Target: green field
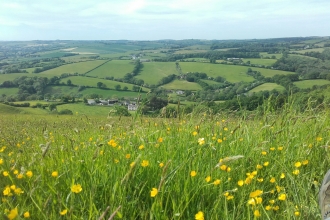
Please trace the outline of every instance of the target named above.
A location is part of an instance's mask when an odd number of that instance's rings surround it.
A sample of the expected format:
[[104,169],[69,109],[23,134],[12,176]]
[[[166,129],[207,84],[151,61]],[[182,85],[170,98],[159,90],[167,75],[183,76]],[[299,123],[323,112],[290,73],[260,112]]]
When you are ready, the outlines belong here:
[[100,82],[104,83],[107,87],[108,88],[114,89],[116,85],[120,85],[122,90],[125,85],[130,90],[131,90],[133,85],[131,84],[109,80],[102,79],[89,77],[79,76],[72,76],[70,77],[64,78],[59,82],[62,82],[66,84],[68,80],[72,80],[71,81],[73,85],[89,86],[93,87],[97,87],[97,83]]
[[102,63],[107,62],[104,60],[95,60],[97,61],[92,61],[82,62],[64,65],[59,67],[42,72],[37,75],[41,76],[45,76],[48,77],[55,76],[59,76],[64,73],[74,73],[83,74],[92,69],[102,64]]
[[57,94],[70,95],[74,95],[80,93],[79,91],[78,93],[78,87],[74,86],[48,86],[45,90],[45,94],[47,94],[47,93],[52,95]]
[[113,109],[112,107],[108,106],[90,106],[83,103],[76,103],[74,104],[70,104],[58,105],[57,107],[57,111],[60,111],[64,109],[68,109],[72,111],[74,115],[79,115],[98,116],[102,116],[105,118],[107,117],[110,110]]
[[255,64],[267,66],[271,66],[278,60],[274,59],[265,59],[249,58],[245,58],[247,59],[242,59],[244,63],[245,62],[250,61],[251,64]]
[[100,78],[111,77],[111,76],[115,78],[123,78],[126,73],[130,73],[133,71],[134,65],[133,61],[121,60],[112,60],[90,72],[85,75],[92,76],[96,76]]
[[322,79],[316,79],[314,80],[305,80],[297,82],[294,82],[294,86],[295,85],[299,88],[304,89],[313,87],[315,85],[320,86],[328,84],[330,84],[330,81]]
[[6,96],[10,95],[13,95],[18,93],[19,89],[17,88],[0,88],[0,95],[3,94],[8,95]]
[[262,52],[261,51],[260,56],[265,57],[270,57],[271,58],[273,56],[277,57],[276,58],[276,59],[280,59],[282,56],[283,55],[279,53],[273,54],[269,54],[266,52]]
[[247,82],[251,82],[255,79],[253,77],[246,74],[248,67],[235,65],[214,64],[206,63],[184,62],[180,62],[180,65],[183,73],[190,72],[203,72],[207,74],[208,76],[213,77],[221,76],[225,78],[226,78],[227,81],[232,82],[238,82],[242,81]]
[[21,107],[14,107],[7,105],[1,104],[0,102],[0,114],[25,114],[40,115],[44,115],[49,113],[48,111],[40,108]]
[[275,83],[265,83],[263,84],[258,86],[249,91],[249,93],[254,93],[262,91],[270,91],[274,89],[278,91],[284,91],[285,89],[284,87]]
[[298,53],[303,54],[307,52],[318,52],[322,53],[324,50],[324,48],[313,48],[315,49],[309,49],[299,50],[295,50],[291,51],[294,52]]
[[33,74],[21,73],[12,73],[10,74],[0,74],[0,84],[4,82],[5,81],[11,81],[19,77],[24,76],[30,76],[28,77],[32,76],[30,77],[34,76],[38,76],[37,74]]
[[143,67],[139,74],[136,77],[136,78],[144,80],[145,83],[150,84],[157,84],[162,78],[172,74],[174,74],[178,75],[178,73],[176,69],[176,64],[173,62],[145,62],[144,64],[143,62]]
[[[127,98],[125,99],[135,98],[139,97],[141,94],[141,97],[145,97],[147,93],[140,93],[129,91],[125,91],[109,90],[105,90],[94,88],[88,88],[84,90],[80,92],[78,92],[84,96],[92,94],[96,94],[100,95],[104,98],[114,99],[115,98]],[[145,91],[146,91],[144,87],[143,89]]]
[[161,86],[162,87],[166,89],[181,90],[200,90],[202,89],[200,85],[196,83],[192,82],[190,82],[182,80],[175,80],[165,85]]

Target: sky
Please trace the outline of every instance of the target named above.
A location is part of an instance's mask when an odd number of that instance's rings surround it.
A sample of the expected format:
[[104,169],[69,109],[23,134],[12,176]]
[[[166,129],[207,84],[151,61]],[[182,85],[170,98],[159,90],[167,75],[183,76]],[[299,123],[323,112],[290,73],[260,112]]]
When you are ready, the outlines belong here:
[[17,40],[112,40],[124,39],[128,40],[195,39],[255,39],[287,37],[330,36],[330,0],[324,0],[198,0],[61,0],[0,0],[0,41]]

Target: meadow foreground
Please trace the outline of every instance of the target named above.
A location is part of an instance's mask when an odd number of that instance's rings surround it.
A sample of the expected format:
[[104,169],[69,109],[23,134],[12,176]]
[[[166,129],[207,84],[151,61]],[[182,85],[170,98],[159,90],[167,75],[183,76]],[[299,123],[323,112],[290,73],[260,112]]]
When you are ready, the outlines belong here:
[[330,123],[328,110],[317,111],[311,110],[299,113],[287,109],[280,113],[269,112],[263,116],[236,117],[223,114],[212,115],[207,112],[198,115],[189,115],[179,119],[125,118],[100,116],[92,117],[77,114],[73,116],[57,116],[1,115],[0,134],[0,187],[2,191],[0,207],[3,216],[13,219],[29,218],[34,219],[258,219],[321,219],[317,196],[322,179],[329,166],[328,138]]

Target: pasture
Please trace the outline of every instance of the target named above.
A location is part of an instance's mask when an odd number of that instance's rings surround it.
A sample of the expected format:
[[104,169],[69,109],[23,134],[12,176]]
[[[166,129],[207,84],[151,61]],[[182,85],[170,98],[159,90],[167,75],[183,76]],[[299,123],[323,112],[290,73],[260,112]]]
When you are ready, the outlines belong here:
[[274,56],[277,58],[275,59],[279,59],[283,56],[282,55],[281,53],[269,54],[266,52],[261,52],[260,54],[261,58],[266,57],[272,58],[270,57]]
[[89,77],[79,76],[70,76],[72,77],[67,77],[60,80],[61,84],[62,82],[66,84],[68,80],[71,80],[72,84],[75,85],[84,86],[97,87],[97,83],[100,82],[101,82],[107,86],[107,88],[114,89],[116,85],[120,85],[122,90],[125,85],[130,90],[131,90],[133,85],[131,84],[109,80],[102,79]]
[[6,96],[10,95],[14,95],[18,93],[19,89],[17,88],[0,88],[0,95],[5,94]]
[[135,78],[144,80],[145,83],[150,84],[157,84],[162,78],[172,74],[174,74],[178,75],[178,71],[176,69],[176,64],[173,62],[144,62],[141,70],[139,73]]
[[180,65],[183,73],[190,72],[203,72],[207,74],[208,76],[215,77],[220,76],[226,78],[227,81],[232,82],[238,82],[242,81],[247,82],[251,82],[255,79],[253,77],[246,74],[248,67],[235,65],[214,64],[206,63],[184,62],[180,62]]
[[254,93],[262,91],[270,91],[276,89],[274,90],[280,91],[284,91],[285,89],[284,87],[275,83],[265,83],[263,84],[258,86],[249,91],[249,93]]
[[123,78],[126,73],[130,73],[133,71],[134,65],[134,61],[120,60],[112,60],[97,68],[92,71],[87,73],[86,75],[89,76],[95,76],[99,78],[111,77],[111,76],[115,78]]
[[200,90],[203,88],[200,85],[194,82],[190,82],[183,80],[175,80],[167,84],[161,86],[162,88],[170,90]]
[[313,80],[306,80],[295,82],[294,81],[294,85],[295,85],[299,88],[304,89],[313,87],[314,85],[319,86],[330,84],[330,81],[322,79],[317,79]]
[[[85,89],[80,92],[78,92],[84,96],[87,96],[93,94],[97,94],[103,98],[108,99],[115,99],[122,98],[129,99],[138,98],[139,96],[144,97],[145,97],[147,93],[141,93],[129,91],[125,91],[109,90],[105,90],[94,88],[89,88]],[[144,89],[143,87],[143,91],[146,91],[145,87]]]
[[111,109],[113,109],[113,107],[107,106],[102,106],[98,105],[94,106],[90,106],[83,103],[73,103],[75,104],[70,104],[58,105],[57,107],[57,111],[62,111],[60,110],[68,109],[72,111],[74,115],[80,115],[95,116],[106,117]]
[[265,59],[249,58],[245,58],[247,59],[243,59],[242,58],[243,62],[247,63],[245,62],[250,61],[251,64],[254,64],[267,66],[271,66],[278,60],[274,59]]
[[37,74],[40,76],[50,77],[55,76],[59,76],[64,73],[74,73],[83,74],[95,68],[105,62],[107,62],[104,60],[94,60],[96,61],[91,61],[81,62],[70,64],[63,65],[59,67],[52,69],[39,73]]

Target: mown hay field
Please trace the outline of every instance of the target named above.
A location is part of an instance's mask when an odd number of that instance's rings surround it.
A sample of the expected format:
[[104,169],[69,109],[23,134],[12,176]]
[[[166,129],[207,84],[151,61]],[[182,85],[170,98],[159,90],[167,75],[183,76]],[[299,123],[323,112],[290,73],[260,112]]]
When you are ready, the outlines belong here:
[[88,116],[77,113],[71,116],[38,116],[0,115],[1,124],[0,163],[2,199],[0,205],[3,215],[11,218],[28,216],[32,219],[97,219],[101,217],[120,219],[308,219],[321,219],[317,200],[317,196],[322,179],[329,166],[328,132],[325,128],[330,126],[330,119],[328,110],[318,111],[309,108],[303,113],[295,112],[287,105],[282,112],[264,112],[264,116],[237,117],[226,114],[210,115],[207,109],[199,114],[173,119],[155,119],[140,117],[115,117],[111,115]]

